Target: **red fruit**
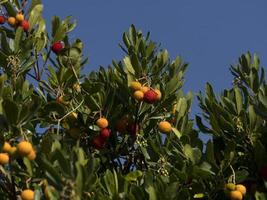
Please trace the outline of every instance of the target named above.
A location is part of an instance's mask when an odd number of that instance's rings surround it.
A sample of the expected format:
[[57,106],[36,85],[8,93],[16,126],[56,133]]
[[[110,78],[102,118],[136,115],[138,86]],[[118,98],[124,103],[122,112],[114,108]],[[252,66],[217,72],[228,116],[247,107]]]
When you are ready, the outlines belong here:
[[127,132],[131,135],[135,136],[137,134],[138,130],[138,125],[136,124],[129,124],[127,127]]
[[263,165],[265,166],[262,166],[259,173],[260,177],[264,179],[265,180],[267,180],[267,165]]
[[56,54],[60,53],[63,48],[63,46],[61,42],[60,41],[58,42],[53,43],[52,48],[51,46],[52,51]]
[[104,148],[105,141],[99,136],[95,136],[92,141],[92,143],[93,147],[99,150]]
[[23,20],[20,25],[23,29],[25,32],[29,30],[30,26],[29,22],[27,20]]
[[144,102],[152,104],[153,103],[157,101],[157,96],[158,94],[153,90],[152,89],[148,90],[148,91],[144,93],[144,97],[143,100]]
[[6,20],[7,19],[3,16],[0,16],[0,24],[4,24]]
[[108,138],[109,138],[110,134],[110,130],[107,128],[103,128],[105,129],[102,129],[100,133],[100,137],[105,140]]

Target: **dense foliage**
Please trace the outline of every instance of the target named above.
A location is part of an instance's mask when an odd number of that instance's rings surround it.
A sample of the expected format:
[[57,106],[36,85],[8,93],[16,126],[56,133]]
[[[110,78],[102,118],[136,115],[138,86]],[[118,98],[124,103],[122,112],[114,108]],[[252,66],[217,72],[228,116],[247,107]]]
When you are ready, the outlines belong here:
[[[0,19],[0,129],[1,133],[0,138],[0,198],[13,200],[50,199],[74,200],[97,199],[147,199],[151,200],[192,199],[253,199],[262,200],[267,199],[267,150],[267,88],[264,69],[260,65],[259,58],[248,53],[240,56],[238,64],[229,67],[233,77],[233,86],[218,95],[214,94],[212,86],[207,82],[205,94],[198,93],[197,97],[199,105],[202,110],[202,115],[191,119],[189,115],[194,97],[192,91],[185,94],[182,89],[188,64],[179,57],[171,61],[167,51],[162,49],[150,39],[150,33],[145,34],[131,26],[128,32],[123,34],[123,41],[120,47],[125,54],[121,61],[113,60],[110,66],[85,74],[81,73],[83,67],[88,67],[87,59],[83,55],[83,44],[81,40],[69,40],[69,33],[74,29],[76,24],[70,16],[62,20],[58,17],[53,17],[50,32],[46,28],[46,22],[42,15],[43,5],[40,0],[25,1],[11,0],[2,0]],[[199,136],[200,132],[210,135],[210,140],[204,143]]]

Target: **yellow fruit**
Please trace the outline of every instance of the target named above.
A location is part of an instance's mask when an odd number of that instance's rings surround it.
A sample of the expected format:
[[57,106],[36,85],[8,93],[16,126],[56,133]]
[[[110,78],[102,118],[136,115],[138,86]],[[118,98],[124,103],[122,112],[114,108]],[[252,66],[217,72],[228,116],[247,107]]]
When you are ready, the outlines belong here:
[[2,148],[2,151],[6,153],[10,151],[11,147],[11,146],[8,142],[4,142],[4,144]]
[[242,193],[240,191],[234,190],[235,191],[230,191],[229,194],[228,193],[230,199],[233,200],[242,200],[243,198]]
[[241,193],[244,197],[246,193],[246,187],[245,186],[241,184],[237,184],[235,187],[236,190],[240,192],[241,192]]
[[161,99],[162,95],[160,90],[158,89],[153,90],[157,93],[156,99],[157,101]]
[[17,146],[18,151],[20,155],[25,156],[26,156],[33,150],[32,145],[32,144],[27,141],[21,141]]
[[136,81],[132,81],[134,82],[131,82],[129,87],[134,90],[140,90],[142,86],[140,82]]
[[149,90],[150,90],[150,88],[146,86],[142,86],[141,89],[142,92],[145,93]]
[[76,138],[76,139],[80,137],[80,129],[75,127],[71,128],[68,130],[68,134],[69,133],[71,137]]
[[29,189],[25,189],[27,190],[23,190],[21,193],[21,199],[24,200],[34,200],[34,191],[33,191]]
[[102,129],[108,127],[108,120],[105,118],[99,118],[96,122],[97,126]]
[[22,22],[24,19],[24,15],[22,13],[18,13],[16,16],[16,20],[19,22]]
[[7,153],[0,153],[0,165],[3,165],[8,164],[9,160],[9,157]]
[[8,20],[9,25],[14,26],[16,25],[16,18],[14,17],[9,17]]
[[27,156],[27,158],[31,161],[35,160],[36,156],[36,154],[35,150],[32,150]]
[[226,184],[225,185],[225,189],[230,190],[230,191],[235,190],[235,186],[236,187],[234,183],[228,183]]
[[170,123],[166,121],[161,121],[163,122],[160,122],[158,126],[160,131],[160,132],[164,133],[168,133],[172,131],[172,127]]
[[15,147],[11,147],[11,148],[8,152],[10,156],[14,156],[17,152],[17,148]]
[[142,91],[138,90],[134,92],[133,96],[136,100],[141,101],[142,101],[144,97],[144,93]]

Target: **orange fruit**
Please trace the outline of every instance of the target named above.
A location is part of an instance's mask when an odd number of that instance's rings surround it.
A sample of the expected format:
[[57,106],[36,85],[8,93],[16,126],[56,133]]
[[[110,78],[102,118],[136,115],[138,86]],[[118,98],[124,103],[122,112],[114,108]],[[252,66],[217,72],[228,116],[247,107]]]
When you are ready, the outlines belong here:
[[228,183],[226,184],[225,185],[225,189],[230,190],[230,191],[235,190],[235,186],[236,187],[234,183]]
[[141,89],[142,92],[145,93],[149,90],[150,90],[150,88],[146,86],[142,86]]
[[160,100],[162,96],[161,91],[158,89],[153,90],[156,92],[157,96],[156,95],[156,100]]
[[102,129],[108,127],[108,120],[105,118],[99,118],[96,122],[97,126]]
[[23,190],[21,193],[21,199],[24,200],[34,200],[34,191],[33,191],[29,189],[25,189],[27,190]]
[[26,156],[33,150],[32,145],[32,144],[27,141],[22,141],[17,145],[17,149],[20,155],[25,156]]
[[138,101],[142,101],[144,97],[144,93],[140,90],[136,90],[138,91],[135,91],[133,95],[134,99],[136,99]]
[[11,147],[11,146],[8,142],[4,142],[3,146],[2,147],[2,151],[6,153],[10,151]]
[[21,13],[17,13],[16,18],[15,18],[18,22],[22,22],[24,19],[24,15]]
[[9,25],[14,26],[16,25],[16,18],[14,17],[9,17],[8,20]]
[[235,191],[230,191],[228,195],[231,200],[242,200],[243,198],[242,193],[240,191],[234,190]]
[[15,147],[10,147],[12,148],[8,151],[9,155],[14,156],[16,154],[17,150],[17,148]]
[[36,154],[35,150],[32,150],[27,156],[27,158],[31,161],[35,160],[36,156]]
[[130,83],[129,87],[133,90],[135,91],[136,90],[140,90],[142,86],[140,82],[136,81],[134,81]]
[[160,122],[158,126],[160,131],[160,132],[164,133],[168,133],[172,131],[172,127],[170,123],[166,121],[161,121],[163,122]]
[[236,190],[240,192],[241,192],[241,193],[244,197],[246,193],[246,187],[245,186],[241,184],[237,184],[235,187]]
[[4,165],[9,163],[9,157],[7,153],[0,153],[0,164],[3,165]]

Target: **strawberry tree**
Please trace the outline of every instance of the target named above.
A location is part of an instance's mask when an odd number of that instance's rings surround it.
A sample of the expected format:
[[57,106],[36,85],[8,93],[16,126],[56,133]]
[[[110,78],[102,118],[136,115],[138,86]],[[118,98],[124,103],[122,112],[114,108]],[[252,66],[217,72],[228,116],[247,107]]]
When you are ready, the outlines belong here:
[[[185,74],[188,64],[183,62],[181,56],[171,60],[168,53],[150,38],[150,33],[139,32],[133,25],[122,35],[122,43],[118,46],[125,53],[120,61],[112,60],[110,65],[85,74],[81,73],[82,68],[89,66],[88,61],[83,55],[83,42],[79,39],[70,40],[69,35],[76,25],[72,18],[61,19],[55,16],[52,20],[51,31],[46,29],[46,20],[42,17],[43,5],[40,0],[30,1],[1,1],[0,28],[1,37],[0,50],[0,142],[0,192],[3,199],[20,199],[24,200],[41,199],[70,199],[74,200],[91,199],[222,199],[265,199],[267,174],[266,151],[266,86],[264,69],[260,66],[259,58],[248,53],[241,56],[237,65],[231,66],[230,70],[234,77],[233,88],[224,90],[220,96],[215,95],[211,85],[207,84],[204,97],[200,92],[197,96],[202,115],[192,119],[190,114],[193,97],[193,92],[183,93]],[[200,132],[210,135],[210,140],[205,144],[199,136]]]

